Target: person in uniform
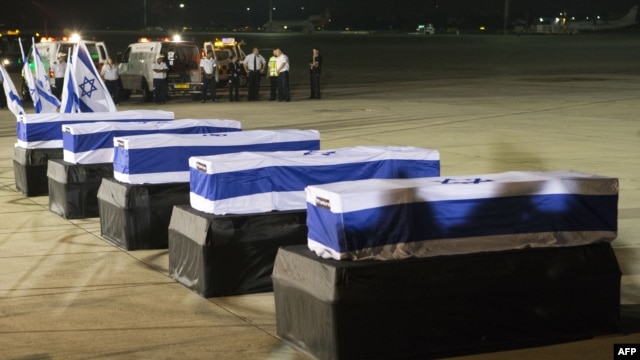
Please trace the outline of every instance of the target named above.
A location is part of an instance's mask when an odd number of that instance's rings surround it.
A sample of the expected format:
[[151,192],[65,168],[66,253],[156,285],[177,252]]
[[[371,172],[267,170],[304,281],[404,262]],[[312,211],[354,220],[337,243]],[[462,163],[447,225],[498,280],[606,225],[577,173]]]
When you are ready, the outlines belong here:
[[277,52],[273,49],[272,55],[269,60],[268,64],[268,68],[270,84],[270,101],[274,101],[277,100],[278,79],[277,64],[277,59],[275,53]]
[[59,99],[61,99],[62,92],[64,84],[64,79],[66,71],[67,64],[66,59],[66,54],[62,53],[57,53],[57,60],[51,66],[51,70],[54,75],[54,87],[51,92]]
[[211,94],[212,102],[217,102],[217,98],[216,91],[218,76],[217,62],[213,56],[213,50],[208,50],[205,58],[201,59],[200,64],[203,76],[202,97],[201,103],[205,103],[206,99],[207,90],[210,89]]
[[276,54],[278,79],[278,89],[279,97],[278,101],[282,102],[283,101],[290,102],[289,83],[289,71],[290,69],[288,56],[283,53],[278,47],[275,51]]
[[167,87],[167,74],[169,70],[168,65],[164,61],[164,54],[160,54],[156,56],[156,62],[154,62],[151,68],[153,72],[153,78],[154,94],[155,100],[157,104],[165,104],[168,90]]
[[259,97],[260,77],[264,70],[266,64],[266,60],[259,53],[259,48],[253,48],[252,53],[246,56],[244,62],[243,62],[245,70],[248,75],[248,101],[257,101]]
[[111,57],[108,57],[106,61],[101,70],[101,75],[104,81],[108,91],[114,102],[114,104],[119,105],[120,91],[120,86],[119,71],[117,65],[113,61]]
[[228,69],[229,80],[229,102],[239,102],[239,97],[240,77],[242,69],[238,63],[237,57],[233,54],[230,55],[230,61]]
[[310,63],[310,95],[309,99],[320,99],[320,78],[322,67],[322,55],[320,55],[319,48],[316,47],[312,49],[312,59]]

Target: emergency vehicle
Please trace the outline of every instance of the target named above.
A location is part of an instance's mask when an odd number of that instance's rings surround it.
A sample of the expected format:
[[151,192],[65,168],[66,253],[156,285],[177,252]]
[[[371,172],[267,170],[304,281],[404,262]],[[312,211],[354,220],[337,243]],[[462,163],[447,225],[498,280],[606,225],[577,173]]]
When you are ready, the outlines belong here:
[[9,71],[17,70],[22,64],[22,56],[20,50],[18,41],[20,34],[20,29],[15,29],[13,30],[4,30],[0,31],[0,64],[5,67]]
[[246,87],[248,82],[246,74],[242,65],[246,55],[240,46],[245,45],[244,41],[237,42],[234,37],[228,37],[226,38],[216,39],[212,42],[204,42],[202,54],[201,54],[204,58],[209,50],[214,50],[214,57],[218,65],[219,78],[218,83],[219,88],[228,84],[230,56],[235,55],[238,60],[238,64],[241,65],[241,72],[239,82],[241,87]]
[[[73,46],[78,43],[79,38],[68,38],[42,37],[40,41],[35,44],[41,57],[45,70],[49,71],[49,77],[51,86],[55,86],[55,77],[51,65],[57,62],[58,53],[62,53],[67,55],[67,63],[72,52]],[[108,56],[107,48],[104,42],[88,41],[83,41],[87,48],[96,68],[99,72],[106,61]],[[30,99],[29,90],[25,79],[24,68],[21,75],[23,80],[21,89],[23,99]],[[35,76],[35,63],[33,57],[33,47],[30,48],[27,58],[32,75]]]
[[167,75],[168,89],[169,94],[191,95],[195,98],[201,93],[202,79],[200,67],[200,53],[196,43],[184,41],[172,41],[165,39],[158,41],[152,41],[147,38],[142,38],[136,43],[130,44],[124,54],[119,57],[118,62],[120,78],[122,83],[122,95],[124,100],[134,93],[142,93],[144,101],[152,101],[154,92],[152,64],[156,61],[156,57],[162,54],[169,68]]

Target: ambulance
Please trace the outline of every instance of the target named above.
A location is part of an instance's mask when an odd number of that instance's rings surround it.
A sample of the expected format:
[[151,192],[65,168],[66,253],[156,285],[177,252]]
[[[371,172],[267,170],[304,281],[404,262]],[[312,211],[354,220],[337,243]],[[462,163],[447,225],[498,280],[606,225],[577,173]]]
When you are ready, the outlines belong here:
[[162,40],[158,41],[152,41],[146,38],[142,38],[136,43],[130,44],[125,52],[118,59],[119,72],[122,83],[122,95],[124,100],[134,93],[142,93],[144,101],[152,101],[154,92],[152,64],[156,61],[157,55],[163,55],[169,68],[167,75],[168,89],[169,94],[186,95],[192,95],[195,99],[200,95],[202,84],[202,77],[200,67],[200,51],[194,42]]
[[[49,71],[49,78],[52,88],[55,84],[55,80],[51,65],[57,61],[57,57],[59,53],[66,54],[68,59],[74,46],[81,39],[78,37],[64,37],[60,38],[50,37],[42,37],[39,42],[35,44],[41,57],[45,71]],[[96,68],[99,72],[109,56],[105,42],[88,41],[83,41],[87,48]],[[22,86],[21,90],[23,99],[30,100],[30,95],[23,69],[22,74]],[[35,75],[35,63],[33,57],[33,47],[31,47],[28,54],[29,67],[34,77]],[[23,46],[28,46],[28,43],[23,42]]]
[[239,83],[240,87],[246,87],[247,83],[248,83],[246,74],[242,65],[246,55],[240,46],[245,45],[244,41],[237,42],[234,37],[224,37],[226,38],[216,39],[213,41],[204,42],[201,56],[204,57],[209,50],[213,50],[218,67],[219,77],[218,86],[221,87],[225,86],[228,82],[229,64],[231,62],[230,57],[233,53],[238,60],[238,64],[241,65],[241,71],[239,79]]

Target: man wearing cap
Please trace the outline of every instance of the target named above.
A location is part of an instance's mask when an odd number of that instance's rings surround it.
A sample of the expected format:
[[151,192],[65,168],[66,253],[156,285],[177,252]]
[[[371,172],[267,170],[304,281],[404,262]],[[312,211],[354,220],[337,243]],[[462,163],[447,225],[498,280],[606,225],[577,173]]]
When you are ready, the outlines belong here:
[[62,91],[64,84],[64,78],[66,71],[67,64],[66,59],[66,54],[62,53],[57,53],[57,61],[51,65],[51,69],[54,74],[54,87],[51,92],[59,99],[61,98]]
[[167,65],[164,61],[164,54],[160,54],[156,56],[156,61],[151,68],[153,72],[154,97],[157,104],[163,104],[166,102],[167,90],[168,92],[166,77],[167,79],[167,73],[169,69]]

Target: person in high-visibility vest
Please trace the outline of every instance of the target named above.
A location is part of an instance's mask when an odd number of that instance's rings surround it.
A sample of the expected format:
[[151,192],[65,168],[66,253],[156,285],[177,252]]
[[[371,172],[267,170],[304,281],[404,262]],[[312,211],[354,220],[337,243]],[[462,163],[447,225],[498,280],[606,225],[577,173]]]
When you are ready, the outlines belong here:
[[268,65],[269,76],[270,84],[270,101],[273,101],[277,100],[278,78],[277,63],[277,59],[275,54],[276,50],[273,50],[272,55],[269,60]]

